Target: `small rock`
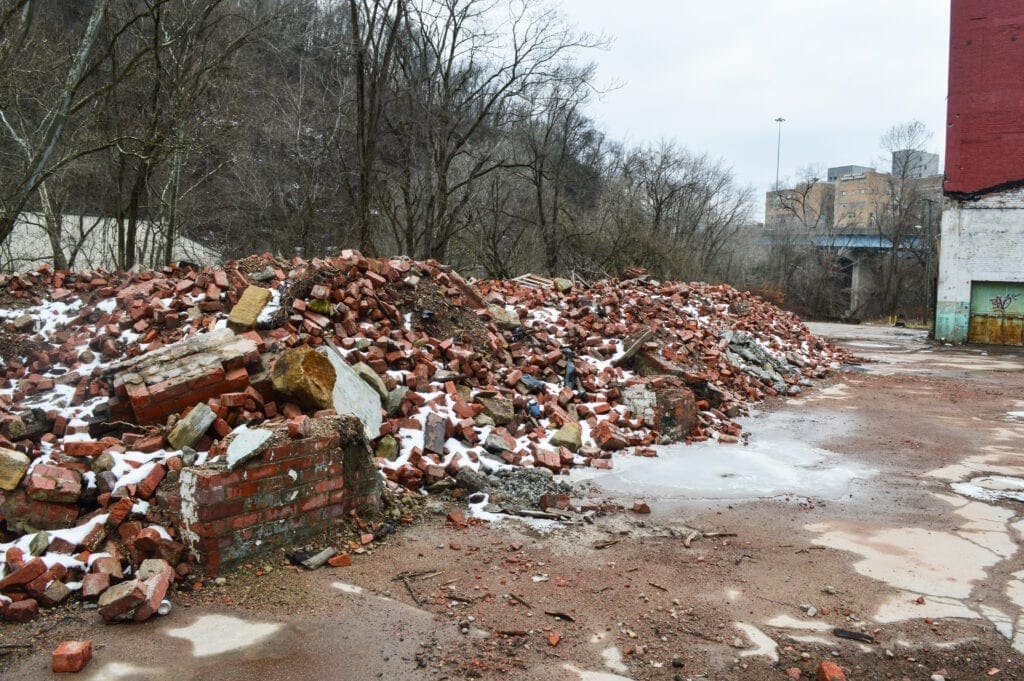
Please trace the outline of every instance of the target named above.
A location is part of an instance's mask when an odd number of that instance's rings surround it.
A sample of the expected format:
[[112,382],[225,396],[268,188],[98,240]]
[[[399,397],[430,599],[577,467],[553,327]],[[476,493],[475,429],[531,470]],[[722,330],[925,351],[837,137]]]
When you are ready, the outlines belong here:
[[846,675],[837,664],[831,661],[822,661],[817,668],[817,681],[846,681]]
[[204,403],[199,403],[193,407],[186,417],[178,421],[167,437],[169,443],[174,449],[178,449],[195,444],[204,434],[216,419],[216,415],[210,407]]
[[8,491],[12,491],[17,488],[18,483],[22,480],[31,460],[24,454],[18,451],[4,448],[0,448],[0,489]]

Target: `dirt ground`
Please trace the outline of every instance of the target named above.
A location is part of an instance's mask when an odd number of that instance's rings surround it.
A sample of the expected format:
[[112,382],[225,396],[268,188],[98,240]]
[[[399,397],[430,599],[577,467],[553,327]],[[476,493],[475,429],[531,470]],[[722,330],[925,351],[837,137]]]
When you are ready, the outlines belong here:
[[[0,670],[6,678],[49,678],[49,652],[62,638],[92,639],[97,653],[81,676],[92,679],[445,679],[786,679],[786,669],[797,668],[810,679],[821,660],[832,659],[854,679],[1024,679],[1024,564],[1017,550],[1024,534],[1024,454],[1024,356],[1013,350],[931,346],[920,332],[875,327],[823,325],[814,329],[873,361],[797,398],[770,403],[746,421],[750,445],[706,445],[664,449],[656,459],[615,459],[616,470],[598,475],[576,475],[580,498],[632,506],[635,499],[649,502],[652,514],[622,512],[599,515],[592,524],[554,526],[510,520],[458,528],[444,522],[449,507],[432,500],[422,521],[384,540],[350,567],[302,573],[283,564],[280,554],[252,563],[193,593],[175,593],[171,614],[142,625],[103,625],[93,610],[65,608],[27,625],[0,625]],[[838,638],[836,628],[868,636],[873,643]]]

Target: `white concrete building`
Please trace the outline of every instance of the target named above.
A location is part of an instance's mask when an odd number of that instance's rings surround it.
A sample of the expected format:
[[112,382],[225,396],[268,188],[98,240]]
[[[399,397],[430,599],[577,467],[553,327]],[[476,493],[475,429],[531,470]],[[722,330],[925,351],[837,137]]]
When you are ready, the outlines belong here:
[[945,199],[941,229],[941,252],[937,298],[935,335],[937,339],[955,342],[967,341],[1006,344],[1024,344],[1024,188],[982,195],[974,200]]
[[[118,225],[114,219],[94,216],[64,215],[61,242],[66,256],[70,259],[74,253],[73,269],[115,269],[116,263]],[[43,215],[38,213],[22,213],[7,241],[0,245],[0,272],[17,272],[29,270],[43,263],[52,261],[52,253]],[[137,240],[143,266],[161,266],[163,234],[159,227],[150,222],[139,222]],[[175,240],[172,261],[184,260],[202,265],[219,264],[223,259],[222,254],[189,238],[180,236]]]

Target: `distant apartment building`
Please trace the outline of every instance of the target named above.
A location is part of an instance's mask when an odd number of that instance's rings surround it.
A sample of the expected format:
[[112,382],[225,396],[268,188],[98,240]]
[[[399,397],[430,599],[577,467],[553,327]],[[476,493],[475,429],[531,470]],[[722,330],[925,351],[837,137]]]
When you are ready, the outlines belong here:
[[939,155],[919,150],[907,150],[893,151],[891,175],[916,179],[939,176]]
[[1024,344],[1024,120],[1024,5],[1018,0],[952,1],[951,17],[945,175],[935,327],[935,338],[955,342],[967,341],[1016,345]]
[[785,228],[800,228],[808,230],[824,230],[832,227],[835,198],[835,183],[815,180],[799,183],[795,187],[767,193],[765,208],[765,230],[771,230]]
[[845,165],[828,168],[825,179],[798,183],[795,187],[766,192],[765,215],[765,229],[796,228],[836,231],[851,234],[864,234],[877,233],[879,217],[896,196],[904,197],[912,193],[916,200],[939,202],[942,189],[942,178],[938,171],[938,155],[915,150],[893,151],[891,173],[881,172],[871,167],[856,165]]
[[827,172],[827,178],[828,182],[834,182],[842,177],[858,175],[868,171],[874,171],[875,168],[857,165],[846,165],[829,168]]

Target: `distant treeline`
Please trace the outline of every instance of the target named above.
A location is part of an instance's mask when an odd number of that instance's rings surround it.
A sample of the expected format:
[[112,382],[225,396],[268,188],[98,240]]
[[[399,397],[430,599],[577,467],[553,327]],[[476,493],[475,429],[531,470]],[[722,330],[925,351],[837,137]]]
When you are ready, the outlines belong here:
[[[170,259],[176,239],[187,235],[231,257],[266,251],[314,256],[354,246],[370,254],[399,254],[445,260],[475,275],[508,276],[524,272],[605,274],[636,263],[661,276],[726,280],[736,268],[734,238],[749,219],[752,196],[721,162],[665,140],[632,147],[609,139],[588,117],[587,106],[599,90],[590,57],[606,40],[573,29],[551,1],[514,0],[0,0],[0,245],[8,239],[18,215],[30,210],[45,215],[53,264],[75,265],[64,215],[96,215],[115,219],[117,264],[155,266]],[[154,226],[143,240],[141,224]]]

